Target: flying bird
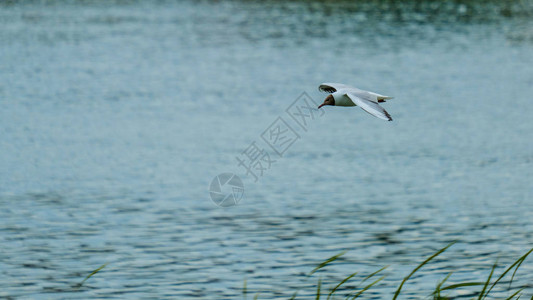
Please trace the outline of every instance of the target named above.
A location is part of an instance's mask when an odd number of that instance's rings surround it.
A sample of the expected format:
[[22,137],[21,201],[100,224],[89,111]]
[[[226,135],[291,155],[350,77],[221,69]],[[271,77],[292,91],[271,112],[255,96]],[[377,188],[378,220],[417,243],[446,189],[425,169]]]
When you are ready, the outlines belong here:
[[381,103],[393,98],[388,96],[381,95],[373,92],[363,90],[343,84],[337,83],[323,83],[319,86],[319,90],[325,92],[330,93],[325,99],[323,103],[317,108],[319,109],[325,105],[342,106],[359,106],[365,111],[374,116],[383,120],[392,121],[390,114],[381,106],[377,103]]

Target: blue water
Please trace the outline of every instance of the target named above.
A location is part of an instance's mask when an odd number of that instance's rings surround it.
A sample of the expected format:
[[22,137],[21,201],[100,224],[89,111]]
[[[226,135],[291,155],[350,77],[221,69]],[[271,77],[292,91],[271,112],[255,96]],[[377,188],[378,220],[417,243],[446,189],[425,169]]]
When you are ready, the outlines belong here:
[[[0,3],[0,297],[51,299],[91,298],[240,299],[245,278],[250,296],[260,291],[260,299],[289,298],[297,289],[302,300],[313,294],[319,275],[326,289],[357,270],[351,286],[386,264],[386,279],[367,292],[370,299],[389,299],[401,280],[424,259],[453,240],[459,241],[404,286],[404,299],[426,297],[451,270],[450,282],[484,280],[498,258],[501,271],[533,246],[533,128],[531,100],[533,93],[533,6],[528,0],[515,3],[421,3],[289,1],[264,3],[253,1],[109,2],[45,2]],[[326,97],[316,89],[321,82],[341,82],[395,97],[383,105],[395,120],[386,123],[357,108],[325,107],[324,114],[309,119],[304,131],[285,111],[304,92],[318,104]],[[212,203],[208,189],[213,177],[228,171],[243,179],[244,195],[237,206],[222,208]],[[299,137],[280,157],[260,136],[280,116]],[[254,142],[275,160],[257,181],[235,160]],[[525,297],[532,296],[533,262],[525,260],[513,285],[527,287]],[[321,261],[344,250],[349,251],[337,262],[309,279],[305,276]],[[105,262],[109,264],[77,289],[72,287]],[[467,296],[479,288],[464,289]]]

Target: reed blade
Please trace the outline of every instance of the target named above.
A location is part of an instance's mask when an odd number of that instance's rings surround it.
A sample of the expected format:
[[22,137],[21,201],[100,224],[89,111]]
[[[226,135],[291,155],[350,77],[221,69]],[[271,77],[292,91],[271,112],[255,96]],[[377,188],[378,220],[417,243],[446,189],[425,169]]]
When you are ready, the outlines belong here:
[[[525,289],[523,288],[522,288],[518,290],[506,299],[507,300],[511,300],[513,298],[519,293],[523,290]],[[517,299],[521,297],[520,296],[516,299],[519,300]],[[533,296],[532,297],[533,299]]]
[[94,270],[79,283],[76,286],[76,288],[80,288],[86,281],[101,270],[106,267],[108,263],[106,263],[104,264],[98,268]]
[[450,272],[443,280],[438,283],[436,287],[434,292],[431,294],[433,294],[435,299],[440,299],[441,297],[441,295],[440,294],[442,285],[449,279],[453,272]]
[[364,282],[370,278],[374,276],[380,272],[384,270],[390,266],[388,265],[386,266],[385,266],[378,270],[372,273],[363,279],[362,282]]
[[487,293],[487,295],[502,278],[511,270],[516,266],[516,267],[513,273],[509,284],[509,288],[510,288],[515,275],[515,274],[520,267],[523,262],[529,255],[533,250],[533,248],[530,250],[516,261],[503,272],[498,279],[494,282],[490,288]]
[[379,282],[385,278],[387,276],[383,276],[379,278],[365,287],[355,295],[352,299],[353,300],[357,298],[367,290],[371,288],[371,287]]
[[310,272],[308,276],[310,276],[320,269],[324,268],[326,266],[336,260],[340,257],[346,253],[346,250],[329,258],[320,264]]
[[484,282],[465,282],[463,283],[453,284],[445,287],[440,290],[442,291],[455,289],[463,287],[476,286],[484,285],[486,283]]
[[319,278],[317,286],[317,291],[316,298],[314,299],[318,300],[320,299],[321,289],[321,278]]
[[355,276],[358,272],[355,272],[353,273],[344,279],[332,289],[328,295],[327,300],[329,300],[333,294],[334,294],[337,289],[350,279]]
[[243,296],[244,300],[248,299],[247,298],[247,281],[245,278],[243,286]]
[[393,300],[397,299],[405,282],[421,268],[430,261],[434,258],[439,255],[450,247],[457,242],[452,242],[445,247],[438,251],[434,254],[428,258],[414,269],[409,275],[405,277],[396,291],[394,295]]
[[482,290],[478,298],[478,300],[484,299],[488,294],[488,291],[485,295],[485,291],[488,285],[489,284],[495,269],[497,265],[497,263],[495,263],[492,268],[487,280],[486,281]]

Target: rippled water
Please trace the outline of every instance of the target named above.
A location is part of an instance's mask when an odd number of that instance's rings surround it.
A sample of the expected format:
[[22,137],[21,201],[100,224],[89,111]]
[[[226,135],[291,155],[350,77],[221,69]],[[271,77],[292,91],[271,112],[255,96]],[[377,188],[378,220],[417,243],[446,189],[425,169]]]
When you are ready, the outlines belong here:
[[[0,297],[27,298],[175,298],[240,299],[244,278],[251,293],[261,292],[261,299],[288,297],[299,288],[302,299],[311,294],[316,278],[306,279],[306,274],[320,261],[345,249],[348,254],[322,274],[325,286],[337,283],[346,275],[359,270],[354,282],[387,264],[386,279],[366,295],[378,299],[388,299],[402,278],[426,257],[453,240],[460,241],[405,285],[404,299],[425,297],[452,270],[451,282],[485,279],[495,259],[507,266],[533,246],[533,153],[531,96],[533,92],[533,5],[529,1],[464,3],[410,2],[401,5],[386,1],[355,2],[305,1],[271,2],[248,1],[114,2],[8,2],[0,4]],[[356,108],[326,108],[323,116],[313,119],[305,131],[291,122],[300,138],[279,158],[265,144],[260,135],[279,117],[292,121],[285,111],[304,91],[318,103],[325,97],[315,89],[323,81],[342,82],[396,97],[384,105],[395,121],[383,122]],[[219,209],[209,198],[208,187],[213,177],[222,172],[234,172],[244,180],[244,196],[238,206]],[[269,151],[275,161],[257,182],[235,160],[253,142]],[[517,286],[532,287],[533,263],[527,260],[517,274]],[[109,265],[78,289],[71,287],[105,262]]]

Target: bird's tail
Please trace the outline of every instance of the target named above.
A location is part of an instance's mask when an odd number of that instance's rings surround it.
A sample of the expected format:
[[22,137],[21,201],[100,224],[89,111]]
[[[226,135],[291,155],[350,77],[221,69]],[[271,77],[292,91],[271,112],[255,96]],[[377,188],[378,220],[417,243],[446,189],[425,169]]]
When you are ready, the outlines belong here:
[[386,100],[389,100],[395,98],[390,96],[385,96],[379,95],[378,97],[377,95],[378,102],[381,103],[386,102]]

